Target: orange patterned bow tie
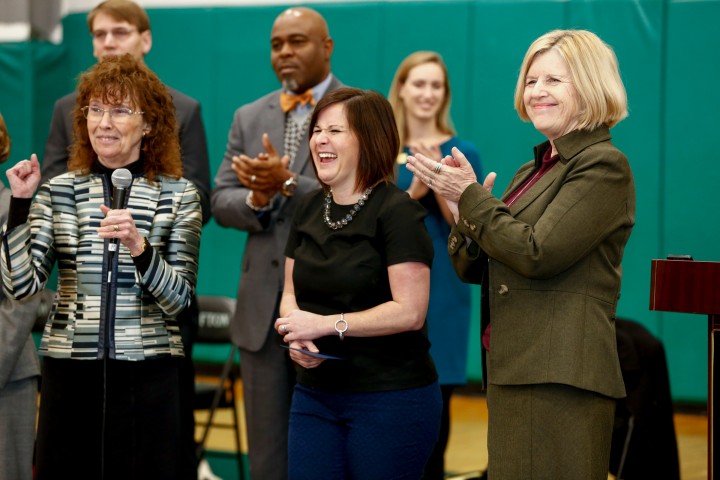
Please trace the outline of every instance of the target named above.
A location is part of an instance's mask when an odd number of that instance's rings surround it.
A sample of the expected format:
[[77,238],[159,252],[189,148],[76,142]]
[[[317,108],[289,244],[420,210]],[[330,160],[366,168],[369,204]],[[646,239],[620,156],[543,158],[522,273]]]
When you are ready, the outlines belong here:
[[295,109],[299,105],[315,105],[315,101],[312,93],[312,89],[309,89],[303,93],[298,95],[290,94],[283,92],[280,96],[280,106],[284,112],[288,112]]

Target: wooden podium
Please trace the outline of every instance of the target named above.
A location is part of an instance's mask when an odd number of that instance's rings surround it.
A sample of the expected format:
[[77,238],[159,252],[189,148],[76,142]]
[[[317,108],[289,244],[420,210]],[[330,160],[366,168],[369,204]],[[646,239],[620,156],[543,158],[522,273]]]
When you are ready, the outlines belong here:
[[[652,260],[650,298],[650,310],[704,314],[708,315],[708,479],[720,480],[720,442],[716,442],[714,434],[720,431],[720,382],[715,382],[716,372],[720,372],[720,351],[716,352],[716,345],[720,350],[720,262],[711,262],[687,260]],[[717,465],[719,471],[714,470]]]

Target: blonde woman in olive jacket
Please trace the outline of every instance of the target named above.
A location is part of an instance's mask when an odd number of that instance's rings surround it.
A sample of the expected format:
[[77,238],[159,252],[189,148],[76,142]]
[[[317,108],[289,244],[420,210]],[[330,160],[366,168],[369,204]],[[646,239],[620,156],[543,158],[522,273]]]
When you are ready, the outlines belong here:
[[614,321],[620,291],[622,254],[635,221],[635,193],[633,177],[626,156],[612,144],[609,129],[627,116],[627,100],[613,51],[594,34],[583,30],[559,30],[543,35],[531,45],[522,64],[514,101],[521,118],[530,121],[548,140],[535,147],[535,159],[520,168],[499,200],[490,193],[496,176],[492,172],[481,186],[460,150],[438,163],[419,155],[408,159],[410,170],[447,200],[457,223],[449,237],[448,250],[457,272],[464,281],[483,284],[482,317],[489,419],[488,445],[490,478],[501,480],[556,478],[606,480],[616,399],[625,395],[617,352]]

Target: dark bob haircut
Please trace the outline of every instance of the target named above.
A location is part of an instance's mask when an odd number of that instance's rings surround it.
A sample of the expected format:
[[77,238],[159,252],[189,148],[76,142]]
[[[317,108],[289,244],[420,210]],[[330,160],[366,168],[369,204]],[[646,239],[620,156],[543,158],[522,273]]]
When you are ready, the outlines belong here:
[[[382,181],[389,183],[393,181],[394,175],[394,167],[399,147],[399,137],[393,111],[388,101],[378,92],[353,88],[340,88],[326,93],[316,106],[312,114],[309,129],[310,138],[318,120],[319,114],[325,109],[335,104],[343,104],[349,128],[358,141],[359,147],[359,163],[358,167],[356,189],[361,191]],[[325,190],[330,189],[327,185],[320,182]],[[317,176],[317,169],[313,161],[313,167]]]

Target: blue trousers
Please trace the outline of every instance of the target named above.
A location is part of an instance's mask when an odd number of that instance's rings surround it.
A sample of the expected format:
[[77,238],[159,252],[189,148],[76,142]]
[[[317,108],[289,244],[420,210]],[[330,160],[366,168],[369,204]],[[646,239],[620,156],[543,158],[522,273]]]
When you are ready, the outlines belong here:
[[417,480],[421,478],[426,463],[438,438],[442,401],[438,382],[427,386],[402,390],[377,392],[343,393],[312,390],[300,385],[296,385],[292,401],[289,432],[289,480],[378,480]]

